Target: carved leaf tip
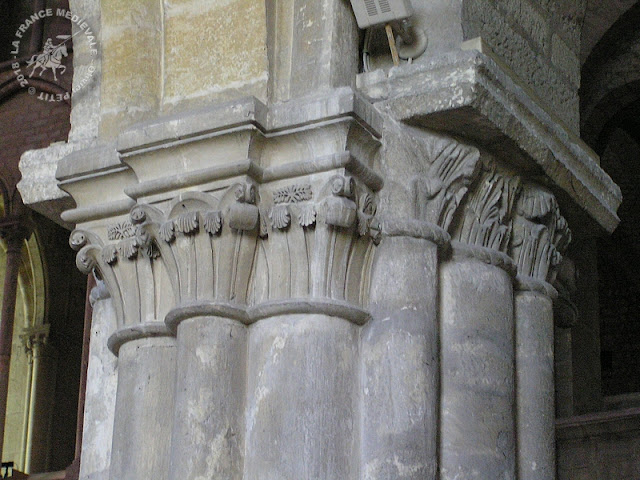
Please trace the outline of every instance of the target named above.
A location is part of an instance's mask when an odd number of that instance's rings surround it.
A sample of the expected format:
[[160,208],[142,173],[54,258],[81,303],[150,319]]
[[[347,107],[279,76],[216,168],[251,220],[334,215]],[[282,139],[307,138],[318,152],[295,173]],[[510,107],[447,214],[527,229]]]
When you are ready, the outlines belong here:
[[188,212],[180,215],[174,220],[175,229],[179,232],[188,235],[196,233],[198,229],[199,225],[198,212]]
[[317,215],[316,209],[314,205],[305,205],[301,207],[299,213],[299,220],[298,218],[299,224],[303,227],[309,227],[315,224]]
[[117,259],[117,250],[116,245],[108,245],[103,248],[101,253],[102,259],[106,264],[112,265],[116,263]]
[[158,231],[158,235],[161,240],[167,243],[170,243],[175,240],[175,229],[173,219],[163,223],[160,227]]
[[269,213],[269,217],[272,223],[273,228],[279,229],[283,229],[287,228],[290,224],[290,220],[291,218],[288,207],[285,205],[276,205],[271,209]]
[[223,220],[221,211],[212,211],[204,214],[203,223],[204,230],[210,235],[218,235],[221,231]]

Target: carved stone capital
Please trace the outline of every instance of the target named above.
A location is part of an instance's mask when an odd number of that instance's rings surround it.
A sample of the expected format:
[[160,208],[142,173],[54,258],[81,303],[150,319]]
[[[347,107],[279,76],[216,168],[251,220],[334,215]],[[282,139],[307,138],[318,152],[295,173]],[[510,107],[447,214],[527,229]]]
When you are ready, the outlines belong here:
[[39,351],[48,344],[50,326],[47,324],[26,328],[20,336],[22,342],[27,356],[31,359],[34,355],[38,355]]
[[417,209],[417,219],[437,225],[448,231],[457,210],[467,193],[471,184],[477,177],[481,169],[480,153],[477,148],[460,143],[452,139],[440,138],[434,138],[425,145],[426,160],[429,164],[427,175],[415,181],[415,198]]
[[91,231],[76,230],[71,234],[70,245],[77,250],[77,266],[85,273],[93,271],[106,285],[114,302],[118,318],[118,330],[108,343],[115,353],[123,342],[145,336],[167,335],[170,331],[162,322],[166,319],[172,331],[184,317],[184,312],[228,312],[230,317],[249,322],[262,318],[260,312],[320,312],[332,305],[356,323],[369,317],[362,309],[368,298],[368,278],[375,246],[382,240],[382,227],[376,216],[376,196],[363,182],[352,176],[334,171],[318,174],[305,181],[278,180],[261,185],[249,179],[209,192],[185,192],[158,206],[140,203],[132,208],[128,220],[120,220],[106,227],[106,241]]
[[521,193],[517,201],[516,210],[513,222],[513,233],[509,246],[509,253],[517,264],[519,274],[524,277],[530,277],[537,280],[552,282],[552,269],[560,263],[564,252],[571,240],[571,233],[565,219],[561,214],[558,204],[553,194],[543,187],[528,182],[523,184]]
[[23,216],[8,215],[0,220],[0,238],[4,239],[7,243],[8,252],[21,252],[23,242],[30,237],[33,228],[30,219]]

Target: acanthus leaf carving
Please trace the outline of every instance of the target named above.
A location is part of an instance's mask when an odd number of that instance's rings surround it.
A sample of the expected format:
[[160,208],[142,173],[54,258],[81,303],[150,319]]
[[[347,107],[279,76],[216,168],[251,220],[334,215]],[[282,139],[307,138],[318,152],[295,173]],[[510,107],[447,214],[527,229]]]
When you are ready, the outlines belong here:
[[117,243],[117,249],[120,256],[125,258],[129,260],[133,260],[137,257],[139,244],[138,239],[134,237],[123,240]]
[[530,183],[526,183],[523,188],[517,204],[517,214],[514,220],[514,234],[509,249],[510,253],[517,265],[519,275],[543,281],[551,281],[551,270],[562,262],[562,255],[571,240],[571,233],[565,218],[560,213],[559,206],[553,194],[544,187]]
[[298,222],[300,226],[305,227],[309,227],[315,224],[317,215],[315,206],[311,204],[300,205],[298,212]]
[[161,240],[167,243],[172,243],[175,239],[175,229],[173,219],[168,221],[164,222],[160,225],[159,231],[158,229],[158,234]]
[[498,171],[496,165],[489,161],[483,168],[482,172],[467,197],[462,215],[455,239],[467,244],[489,248],[499,251],[504,251],[510,239],[512,231],[512,223],[511,219],[513,207],[521,186],[521,178]]
[[102,249],[101,255],[103,260],[106,264],[111,265],[115,264],[117,260],[117,249],[115,244],[111,244],[106,246]]
[[480,153],[477,148],[459,143],[451,139],[438,139],[429,144],[428,159],[430,163],[426,178],[417,180],[415,190],[418,219],[438,225],[444,229],[448,230],[456,212],[467,193],[469,186],[479,174],[481,168]]

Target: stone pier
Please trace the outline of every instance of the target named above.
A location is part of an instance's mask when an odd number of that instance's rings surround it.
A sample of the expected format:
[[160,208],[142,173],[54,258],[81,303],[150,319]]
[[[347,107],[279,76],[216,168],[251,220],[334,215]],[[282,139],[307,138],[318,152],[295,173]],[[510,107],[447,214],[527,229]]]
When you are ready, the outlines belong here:
[[[471,33],[493,39],[492,32],[477,28],[483,14],[468,6],[448,9],[440,25],[429,25],[430,9],[421,4],[415,18],[421,29],[450,32],[413,60],[392,68],[386,53],[364,52],[349,1],[340,0],[225,0],[127,4],[94,0],[93,18],[102,26],[101,80],[74,107],[72,136],[62,155],[46,154],[56,171],[42,181],[61,199],[46,203],[49,216],[58,204],[57,221],[75,226],[70,239],[80,270],[94,273],[106,289],[93,316],[97,336],[92,341],[81,480],[197,479],[295,480],[552,479],[554,474],[554,280],[570,239],[616,228],[620,191],[598,165],[597,156],[577,138],[571,108],[557,115],[542,81],[519,78],[505,42],[497,53],[481,37],[469,42]],[[35,207],[44,203],[33,183],[36,153],[23,166],[22,198]],[[102,403],[94,389],[101,374],[111,386]],[[572,106],[572,85],[561,86]],[[99,104],[82,103],[97,96]]]

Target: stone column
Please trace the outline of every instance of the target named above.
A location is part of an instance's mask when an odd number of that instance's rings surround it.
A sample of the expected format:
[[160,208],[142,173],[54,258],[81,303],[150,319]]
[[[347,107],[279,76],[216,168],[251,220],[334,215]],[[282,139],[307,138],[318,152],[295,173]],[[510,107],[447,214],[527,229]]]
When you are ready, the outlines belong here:
[[441,479],[446,480],[458,479],[516,478],[514,390],[514,321],[511,263],[506,255],[488,249],[455,244],[451,261],[444,263],[441,268],[441,343],[442,347],[441,466]]
[[[112,480],[131,480],[143,478],[167,479],[170,452],[171,422],[166,420],[173,413],[175,382],[175,340],[164,324],[156,320],[158,297],[171,295],[169,291],[161,292],[157,289],[158,268],[156,251],[147,242],[143,232],[137,232],[126,219],[92,231],[75,230],[70,237],[70,245],[78,251],[76,265],[85,273],[94,272],[99,279],[104,279],[116,310],[118,328],[108,339],[109,348],[118,358],[118,375],[110,475]],[[117,242],[104,244],[97,232],[104,233],[103,229],[108,230],[102,237]]]
[[1,321],[0,322],[0,457],[3,449],[4,431],[9,383],[9,377],[14,324],[16,296],[17,292],[18,276],[23,244],[30,234],[30,230],[25,223],[23,218],[14,218],[7,216],[0,224],[0,235],[7,243],[6,262]]
[[439,246],[448,245],[449,235],[438,226],[417,220],[401,221],[388,220],[384,225],[385,238],[379,249],[373,272],[371,291],[371,309],[375,316],[362,330],[362,435],[361,442],[363,479],[435,479],[437,474],[437,445],[439,389],[438,260]]
[[243,477],[245,449],[245,414],[247,371],[247,298],[252,263],[256,250],[259,222],[256,187],[251,181],[230,185],[219,201],[211,195],[187,193],[180,195],[167,215],[150,206],[140,205],[132,210],[132,216],[158,248],[161,261],[171,275],[177,304],[168,314],[164,322],[177,334],[177,372],[175,408],[171,417],[173,424],[169,471],[169,478],[216,478],[239,479]]
[[123,343],[118,350],[118,380],[110,475],[111,480],[131,480],[144,478],[167,479],[170,454],[171,423],[170,419],[174,404],[175,372],[175,339],[168,337],[143,336]]
[[360,467],[359,456],[360,418],[360,326],[369,320],[369,313],[361,308],[368,303],[371,263],[380,238],[380,228],[375,218],[376,200],[366,183],[377,176],[365,168],[357,175],[323,175],[307,183],[265,185],[262,194],[268,221],[262,246],[264,254],[256,264],[256,277],[266,281],[260,294],[262,298],[250,311],[250,316],[257,321],[250,329],[248,356],[248,392],[245,478],[282,478],[311,479],[357,478]]
[[292,478],[308,480],[317,479],[356,478],[358,470],[358,435],[359,431],[358,396],[358,328],[345,313],[332,315],[322,314],[292,314],[278,315],[259,321],[251,330],[249,346],[248,369],[250,377],[248,385],[246,478]]
[[515,299],[516,327],[517,414],[519,467],[519,480],[542,479],[551,480],[555,478],[555,467],[554,350],[554,335],[552,302],[553,290],[551,285],[520,280]]
[[518,479],[523,480],[553,480],[555,476],[555,442],[554,333],[553,302],[558,292],[547,282],[552,280],[553,270],[560,262],[562,254],[572,238],[565,219],[561,216],[555,197],[547,190],[535,184],[525,183],[517,203],[512,236],[509,250],[518,268],[517,293],[515,299],[516,337],[516,386],[518,449]]
[[27,412],[27,431],[25,444],[26,448],[24,470],[30,472],[42,472],[47,470],[48,447],[50,440],[56,381],[56,368],[57,352],[49,343],[49,324],[28,328],[21,337],[30,360],[31,378],[28,400]]
[[465,199],[461,219],[450,228],[454,239],[451,259],[442,265],[440,274],[442,391],[440,440],[441,476],[443,480],[464,479],[516,478],[516,451],[514,397],[514,338],[513,277],[515,270],[511,260],[504,252],[509,241],[511,209],[519,188],[519,178],[501,172],[489,159],[485,159],[482,171]]
[[574,402],[573,391],[572,331],[572,327],[576,325],[578,317],[578,312],[572,298],[576,292],[577,273],[573,261],[565,256],[557,269],[557,275],[553,285],[558,291],[558,296],[554,301],[554,321],[555,325],[554,348],[556,418],[569,417],[573,415],[573,406]]

